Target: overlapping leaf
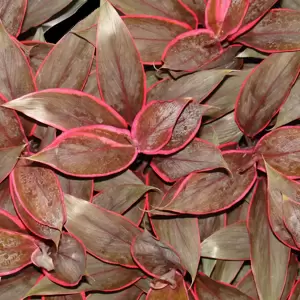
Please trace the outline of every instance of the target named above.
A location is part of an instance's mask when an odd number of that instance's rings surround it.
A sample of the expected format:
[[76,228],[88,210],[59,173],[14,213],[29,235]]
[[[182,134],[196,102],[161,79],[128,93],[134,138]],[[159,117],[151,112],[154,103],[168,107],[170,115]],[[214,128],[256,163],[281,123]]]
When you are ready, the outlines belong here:
[[250,269],[247,274],[241,279],[236,286],[239,290],[253,299],[254,299],[258,300],[259,298],[256,287],[252,271]]
[[203,26],[205,18],[205,14],[206,0],[182,0],[181,2],[185,4],[190,8],[196,13],[198,19],[198,23],[202,24]]
[[12,197],[10,193],[9,184],[9,180],[8,178],[1,182],[0,185],[0,208],[5,211],[6,211],[11,215],[16,216],[16,212],[13,204]]

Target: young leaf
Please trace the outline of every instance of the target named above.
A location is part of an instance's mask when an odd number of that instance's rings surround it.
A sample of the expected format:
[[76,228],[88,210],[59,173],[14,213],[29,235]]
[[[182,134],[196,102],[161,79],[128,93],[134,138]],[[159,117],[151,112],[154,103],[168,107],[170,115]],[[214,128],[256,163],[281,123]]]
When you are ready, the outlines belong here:
[[172,270],[178,270],[183,271],[180,260],[179,256],[170,248],[162,242],[157,240],[145,229],[144,232],[138,235],[133,239],[131,247],[131,253],[134,260],[141,269],[145,272],[151,276],[159,279],[161,276],[165,275]]
[[197,22],[195,14],[185,6],[180,1],[166,0],[162,3],[161,1],[155,0],[113,0],[109,2],[111,2],[116,8],[122,12],[127,15],[131,15],[133,14],[137,15],[142,15],[159,16],[181,21],[181,22],[185,22],[189,24],[193,27],[195,27]]
[[170,211],[180,213],[185,213],[201,215],[217,212],[230,207],[242,199],[250,189],[256,179],[256,172],[253,166],[243,173],[240,173],[240,168],[249,162],[250,154],[242,151],[229,151],[222,154],[232,175],[227,174],[226,172],[218,171],[203,173],[192,173],[189,175],[179,184],[174,185],[165,196],[165,202],[166,204],[161,207],[157,207],[157,209]]
[[205,257],[226,260],[248,260],[250,256],[250,246],[249,241],[248,234],[245,221],[241,221],[225,227],[217,231],[203,241],[201,245],[201,255]]
[[168,182],[174,181],[193,172],[198,171],[206,171],[219,168],[223,168],[228,169],[227,165],[222,155],[220,150],[213,145],[203,140],[195,138],[191,143],[182,150],[173,155],[167,156],[160,156],[154,157],[151,163],[151,166],[156,173],[164,180]]
[[194,289],[195,293],[198,297],[202,297],[199,299],[228,299],[251,300],[251,298],[244,294],[234,287],[230,285],[222,283],[215,281],[201,273],[198,273],[198,275],[196,278]]
[[92,96],[82,92],[68,89],[49,89],[29,94],[9,102],[4,105],[4,107],[10,108],[18,111],[38,121],[63,131],[74,128],[85,126],[103,124],[125,129],[127,125],[124,119],[107,104]]
[[134,40],[136,46],[141,56],[143,63],[151,65],[155,63],[157,64],[161,64],[161,57],[164,50],[168,43],[172,40],[177,36],[183,33],[192,29],[190,26],[185,23],[179,22],[178,21],[162,17],[154,16],[140,15],[135,16],[126,16],[122,18],[125,24],[129,30]]
[[49,169],[36,166],[23,160],[17,164],[10,177],[14,191],[16,195],[16,201],[20,201],[20,204],[35,221],[50,227],[61,231],[66,218],[63,203],[63,196],[58,179],[54,172]]
[[59,12],[73,1],[71,0],[49,1],[42,1],[28,0],[28,4],[24,20],[22,27],[22,32],[24,32],[33,27],[35,27],[43,23]]
[[244,277],[240,280],[236,286],[238,290],[239,290],[253,299],[258,300],[259,298],[257,291],[256,285],[254,279],[253,274],[251,270],[249,270]]
[[244,82],[236,103],[235,117],[241,131],[248,136],[253,137],[261,131],[268,125],[272,118],[278,111],[287,98],[290,90],[294,83],[300,71],[300,52],[291,52],[289,53],[283,53],[273,54],[267,58],[252,71]]
[[184,217],[179,217],[177,218],[151,218],[153,229],[156,235],[161,241],[171,245],[178,254],[181,260],[183,267],[189,272],[194,282],[196,276],[200,259],[200,235],[198,222],[198,218]]
[[279,128],[265,135],[257,144],[255,150],[256,154],[260,160],[259,162],[263,163],[262,160],[262,156],[269,165],[287,176],[298,177],[300,176],[300,169],[298,163],[300,155],[299,151],[300,143],[299,135],[300,131],[300,126],[289,126],[280,128]]
[[0,262],[0,274],[1,276],[13,274],[22,269],[31,263],[31,255],[37,247],[35,239],[27,235],[12,231],[3,229],[0,229],[0,241],[1,245],[0,254],[1,259]]
[[300,12],[295,10],[283,9],[273,9],[252,29],[243,35],[239,37],[236,41],[250,47],[252,47],[260,51],[270,53],[278,52],[295,51],[300,51],[300,35],[299,26]]
[[27,6],[27,0],[17,0],[13,1],[9,0],[2,0],[0,6],[0,17],[1,21],[10,35],[17,36],[19,35],[21,31],[21,27],[23,22]]
[[132,144],[128,131],[124,129],[118,129],[113,127],[102,125],[96,125],[72,129],[62,134],[50,145],[38,153],[28,158],[28,159],[49,165],[67,175],[74,175],[78,177],[105,176],[119,172],[127,168],[135,159],[137,155],[137,150]]
[[267,199],[267,188],[265,180],[259,180],[252,200],[250,206],[247,224],[251,248],[251,265],[258,292],[260,299],[280,299],[285,282],[286,276],[290,253],[290,249],[283,244],[276,238],[271,229],[268,222]]
[[111,5],[106,1],[101,5],[97,32],[97,45],[96,49],[97,67],[97,73],[100,92],[106,102],[122,115],[128,123],[132,123],[135,116],[143,106],[145,102],[146,92],[146,78],[140,58],[129,31],[119,15]]
[[205,14],[206,18],[206,28],[214,32],[215,37],[220,40],[224,40],[227,36],[232,34],[236,32],[240,27],[248,9],[249,4],[249,0],[228,1],[216,0],[208,0],[207,2]]
[[213,60],[222,52],[222,48],[220,43],[214,39],[213,32],[205,29],[199,29],[184,33],[178,36],[168,44],[162,56],[162,60],[164,63],[163,68],[174,70],[178,70],[187,71],[191,72],[199,69]]
[[201,71],[190,74],[183,76],[176,80],[172,80],[171,78],[167,78],[161,81],[156,84],[148,91],[147,96],[147,100],[148,104],[151,100],[169,100],[190,97],[197,102],[202,102],[221,82],[228,73],[229,75],[229,71],[223,70],[209,70],[205,71]]
[[[35,86],[31,69],[25,55],[22,51],[17,42],[11,37],[9,35],[5,29],[4,25],[0,21],[0,42],[1,46],[0,51],[0,72],[1,76],[0,85],[1,94],[8,100],[12,100],[13,99],[35,91]],[[12,3],[10,0],[6,0],[7,3]],[[25,0],[21,1],[25,3]],[[11,14],[5,14],[8,16]],[[10,62],[8,67],[8,62]]]
[[[132,259],[130,251],[131,240],[137,235],[140,234],[139,228],[120,215],[117,214],[96,206],[86,201],[81,200],[69,195],[65,195],[65,200],[68,220],[65,226],[69,232],[70,232],[80,239],[84,244],[89,252],[105,261],[117,264],[125,265],[131,267],[135,267],[135,264]],[[84,227],[79,225],[84,223]]]
[[186,99],[163,101],[153,101],[146,105],[137,115],[132,126],[132,137],[140,152],[147,154],[154,154],[161,149],[168,143],[172,136],[173,131],[177,121],[184,109],[192,99],[188,98]]
[[204,25],[205,21],[205,14],[206,0],[182,0],[181,2],[185,4],[190,8],[196,13],[198,19],[198,23]]

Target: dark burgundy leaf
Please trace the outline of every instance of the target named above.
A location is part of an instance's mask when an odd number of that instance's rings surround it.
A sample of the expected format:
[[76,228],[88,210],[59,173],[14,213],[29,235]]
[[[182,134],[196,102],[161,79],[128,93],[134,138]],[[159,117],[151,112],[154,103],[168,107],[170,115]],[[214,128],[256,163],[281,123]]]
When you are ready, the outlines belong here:
[[257,187],[250,205],[249,214],[247,225],[249,233],[249,237],[251,246],[251,266],[257,289],[260,299],[280,299],[285,282],[286,276],[290,253],[290,249],[280,242],[275,236],[270,228],[268,220],[267,197],[267,187],[264,179],[258,181]]
[[296,51],[300,50],[300,33],[299,28],[300,20],[300,12],[295,10],[283,9],[273,9],[252,29],[243,35],[239,37],[236,41],[250,47],[252,47],[261,51],[269,53],[278,52],[292,51]]
[[56,128],[63,131],[74,128],[92,125],[103,124],[125,129],[127,125],[124,119],[108,105],[102,101],[88,94],[78,91],[66,89],[49,89],[26,95],[7,103],[4,106],[18,111],[40,122]]
[[127,15],[133,15],[131,14],[158,16],[165,17],[171,19],[178,20],[183,22],[187,22],[189,24],[193,27],[196,27],[197,19],[194,13],[184,5],[183,5],[181,1],[166,0],[162,2],[158,0],[145,0],[147,1],[141,0],[111,0],[110,2],[120,11]]
[[251,270],[249,270],[247,274],[240,280],[236,286],[238,290],[239,290],[250,297],[255,300],[259,300],[259,297],[257,293],[257,290],[253,275]]
[[183,0],[180,2],[182,2],[192,9],[196,14],[198,19],[198,22],[203,25],[204,25],[205,19],[205,14],[206,0]]
[[136,46],[141,56],[143,63],[151,65],[161,63],[161,57],[165,48],[171,40],[172,40],[177,36],[183,33],[192,29],[189,25],[170,19],[162,17],[154,16],[129,16],[123,17],[123,20],[134,40]]
[[218,171],[203,173],[192,173],[189,175],[179,184],[174,185],[165,196],[165,204],[161,207],[155,207],[158,209],[181,213],[185,213],[201,215],[220,211],[230,207],[242,199],[250,189],[256,178],[256,172],[253,166],[243,173],[240,173],[240,168],[246,164],[248,164],[251,159],[251,154],[243,151],[228,151],[222,154],[232,175],[230,175],[224,171]]
[[[62,134],[50,145],[38,153],[28,158],[28,159],[49,165],[67,175],[73,175],[79,177],[104,176],[110,175],[121,171],[127,168],[135,159],[137,155],[137,151],[132,142],[128,131],[124,129],[118,129],[110,126],[100,125],[89,126],[72,129]],[[69,159],[71,155],[72,160]]]
[[147,154],[154,154],[165,146],[170,140],[176,123],[184,109],[192,99],[186,97],[185,99],[164,101],[153,101],[147,104],[137,115],[132,126],[132,137],[140,152]]
[[151,166],[156,173],[164,180],[168,182],[174,181],[193,172],[198,171],[205,171],[219,168],[223,168],[228,169],[227,165],[222,155],[220,150],[213,145],[203,140],[195,138],[191,143],[182,150],[173,155],[167,156],[160,156],[154,157],[151,163]]
[[128,266],[135,267],[135,264],[132,259],[130,251],[131,242],[134,237],[140,234],[139,228],[120,215],[117,214],[96,206],[86,201],[81,200],[69,195],[65,195],[65,200],[68,220],[65,226],[69,232],[70,232],[80,239],[84,244],[89,252],[105,261]]
[[162,59],[164,63],[163,68],[174,70],[188,71],[191,72],[199,69],[213,60],[222,52],[222,48],[220,43],[214,39],[213,32],[205,29],[199,29],[184,33],[178,36],[168,44],[163,54]]
[[141,234],[136,236],[132,242],[131,251],[134,260],[142,270],[151,276],[159,279],[162,276],[173,270],[179,270],[183,271],[180,260],[179,256],[170,248],[162,242],[157,240],[146,230]]
[[106,102],[122,115],[128,123],[132,123],[135,116],[143,106],[145,102],[146,92],[146,80],[145,75],[139,54],[136,48],[128,29],[116,11],[108,2],[104,2],[101,6],[97,32],[97,50],[96,54],[97,62],[97,73],[100,92]]

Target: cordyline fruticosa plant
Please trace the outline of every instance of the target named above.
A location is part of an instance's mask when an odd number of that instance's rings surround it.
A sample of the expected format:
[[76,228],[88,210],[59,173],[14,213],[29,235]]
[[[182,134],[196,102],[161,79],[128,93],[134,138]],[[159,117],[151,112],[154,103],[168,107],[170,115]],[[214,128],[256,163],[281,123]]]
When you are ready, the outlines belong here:
[[[41,299],[95,300],[100,299],[238,300],[251,299],[272,300],[299,299],[298,258],[300,247],[300,81],[296,81],[300,70],[300,11],[287,8],[293,1],[257,0],[122,0],[102,1],[100,7],[78,23],[56,45],[44,41],[45,30],[75,12],[76,1],[0,0],[0,277],[0,300]],[[300,1],[294,0],[295,9]]]

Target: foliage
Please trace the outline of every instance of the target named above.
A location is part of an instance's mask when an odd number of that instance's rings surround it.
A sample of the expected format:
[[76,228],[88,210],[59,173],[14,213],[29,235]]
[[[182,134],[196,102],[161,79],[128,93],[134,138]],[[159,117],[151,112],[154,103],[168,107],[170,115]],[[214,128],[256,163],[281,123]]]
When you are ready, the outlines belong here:
[[[274,0],[120,0],[102,1],[100,7],[78,23],[56,44],[46,42],[43,35],[46,30],[75,13],[86,1],[66,1],[2,0],[0,6],[0,254],[0,300],[39,299],[95,300],[99,299],[156,300],[229,299],[291,300],[300,298],[300,284],[298,280],[298,256],[300,249],[300,83],[298,79],[300,64],[300,0],[282,1],[282,7]],[[33,37],[28,33],[29,29],[37,32]]]

